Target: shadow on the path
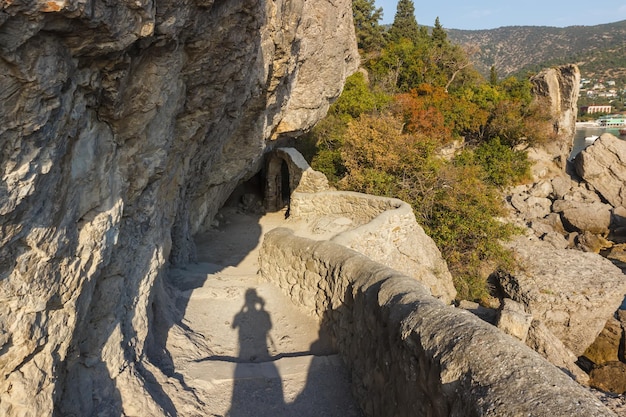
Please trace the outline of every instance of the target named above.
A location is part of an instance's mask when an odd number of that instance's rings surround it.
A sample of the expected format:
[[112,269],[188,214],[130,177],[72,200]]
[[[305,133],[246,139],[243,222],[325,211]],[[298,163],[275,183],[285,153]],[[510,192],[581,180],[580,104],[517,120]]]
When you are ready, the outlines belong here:
[[[199,363],[209,361],[235,363],[231,404],[227,417],[268,417],[272,416],[293,417],[361,417],[362,413],[352,396],[349,372],[336,353],[330,334],[324,324],[319,330],[318,339],[311,344],[309,351],[271,354],[277,350],[270,333],[272,326],[270,314],[265,308],[265,300],[257,294],[256,289],[250,288],[245,293],[244,305],[232,320],[232,328],[238,330],[239,352],[237,357],[214,355],[195,361]],[[279,365],[279,359],[302,358],[303,360]],[[327,318],[321,323],[328,323]]]
[[[235,316],[232,323],[233,329],[238,329],[239,351],[239,360],[234,373],[234,380],[231,407],[227,415],[233,417],[253,416],[270,412],[274,415],[285,415],[285,404],[281,378],[277,369],[273,362],[270,362],[271,356],[269,350],[268,342],[273,344],[270,333],[272,326],[270,315],[265,309],[265,300],[258,295],[255,289],[249,288],[245,294],[245,301],[243,307]],[[246,363],[258,363],[265,362],[261,375],[248,375]]]
[[[197,399],[200,405],[203,401],[197,398],[194,390],[188,386],[183,375],[177,372],[172,354],[167,347],[168,338],[173,334],[186,340],[184,349],[192,358],[194,354],[206,355],[211,352],[204,336],[196,332],[187,325],[184,320],[194,290],[202,288],[209,276],[230,267],[237,267],[258,244],[261,238],[260,214],[250,207],[249,201],[260,202],[258,194],[252,196],[248,187],[234,193],[221,211],[228,214],[217,216],[222,220],[215,227],[199,236],[200,241],[196,242],[198,255],[197,262],[190,263],[166,274],[163,279],[156,282],[154,289],[154,299],[151,305],[150,317],[151,323],[146,345],[146,352],[150,362],[158,366],[164,374],[179,381],[184,390]],[[247,192],[248,205],[242,205],[242,201]]]

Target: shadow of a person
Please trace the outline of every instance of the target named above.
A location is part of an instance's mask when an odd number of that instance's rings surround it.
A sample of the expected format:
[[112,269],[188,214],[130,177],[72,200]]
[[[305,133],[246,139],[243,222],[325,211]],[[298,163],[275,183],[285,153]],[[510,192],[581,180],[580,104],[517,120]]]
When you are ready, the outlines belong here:
[[351,391],[351,378],[348,369],[339,357],[332,345],[333,343],[327,331],[322,327],[319,331],[319,338],[311,344],[309,352],[312,358],[308,370],[305,385],[296,398],[288,405],[288,409],[284,416],[303,417],[315,417],[319,416],[332,417],[363,417],[363,414]]
[[239,354],[234,374],[233,390],[230,410],[226,415],[230,417],[259,416],[273,416],[284,415],[285,404],[281,377],[269,351],[268,342],[272,340],[269,332],[272,327],[270,315],[265,309],[265,300],[258,295],[255,289],[249,288],[245,294],[245,301],[243,307],[235,316],[231,326],[239,329]]

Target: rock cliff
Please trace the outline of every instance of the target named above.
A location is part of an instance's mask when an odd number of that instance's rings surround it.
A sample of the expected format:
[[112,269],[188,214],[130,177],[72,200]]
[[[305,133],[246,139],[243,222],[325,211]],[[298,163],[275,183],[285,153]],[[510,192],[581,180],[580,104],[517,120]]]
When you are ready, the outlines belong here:
[[86,415],[171,415],[148,366],[146,346],[161,294],[156,291],[165,265],[193,258],[192,234],[207,228],[217,210],[239,182],[259,170],[262,153],[276,139],[306,130],[325,114],[330,102],[339,95],[346,76],[357,68],[358,58],[352,25],[351,2],[344,0],[233,0],[133,1],[57,0],[42,2],[15,0],[0,4],[0,342],[0,414],[5,416]]
[[561,169],[565,169],[566,160],[570,153],[575,132],[575,125],[577,114],[577,102],[579,94],[580,72],[575,64],[550,68],[542,71],[531,79],[535,100],[539,100],[543,104],[549,108],[552,119],[551,132],[547,132],[555,139],[542,146]]

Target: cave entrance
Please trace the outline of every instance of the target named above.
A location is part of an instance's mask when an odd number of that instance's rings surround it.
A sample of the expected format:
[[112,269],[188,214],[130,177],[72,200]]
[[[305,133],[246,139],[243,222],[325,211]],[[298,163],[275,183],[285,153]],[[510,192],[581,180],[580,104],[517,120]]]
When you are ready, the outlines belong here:
[[263,187],[264,183],[264,177],[262,172],[258,172],[247,180],[238,185],[223,205],[223,207],[237,208],[246,213],[257,214],[262,214],[264,211],[263,203],[264,197]]
[[292,190],[292,175],[289,160],[282,153],[276,152],[272,152],[269,157],[266,167],[265,207],[268,212],[274,212],[279,211],[286,207],[289,207]]
[[283,207],[289,206],[290,198],[291,193],[289,179],[289,169],[287,164],[285,160],[282,160],[280,175],[281,185],[281,198]]

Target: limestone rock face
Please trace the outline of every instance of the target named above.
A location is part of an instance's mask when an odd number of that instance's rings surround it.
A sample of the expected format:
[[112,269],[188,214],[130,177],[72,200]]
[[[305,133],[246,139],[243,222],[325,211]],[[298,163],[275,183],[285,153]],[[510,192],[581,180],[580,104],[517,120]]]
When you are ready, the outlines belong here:
[[161,296],[153,291],[167,262],[181,262],[193,256],[192,234],[207,227],[217,210],[240,181],[258,171],[262,155],[270,140],[300,133],[317,121],[340,92],[346,76],[358,67],[350,1],[157,0],[136,2],[81,0],[38,2],[16,0],[0,4],[0,294],[0,415],[173,415],[172,405],[152,384],[159,370],[137,365],[147,359],[146,341],[153,338],[154,306]]
[[552,118],[552,127],[555,139],[551,142],[541,146],[551,155],[552,159],[558,159],[561,170],[565,168],[565,161],[570,152],[575,132],[575,125],[577,114],[577,102],[579,93],[580,77],[580,71],[576,65],[565,65],[544,70],[532,78],[533,90],[536,100],[549,107]]
[[610,134],[607,133],[602,135],[594,143],[579,154],[574,161],[575,168],[579,176],[592,186],[614,207],[622,207],[626,206],[626,184],[623,179],[626,178],[626,142],[623,141]]
[[525,306],[525,310],[532,315],[534,319],[539,320],[577,356],[581,356],[587,347],[592,344],[604,327],[606,322],[620,306],[626,291],[626,282],[620,269],[599,255],[572,250],[558,249],[546,242],[520,238],[511,243],[511,247],[524,266],[515,276],[502,277],[500,283],[506,295]]

